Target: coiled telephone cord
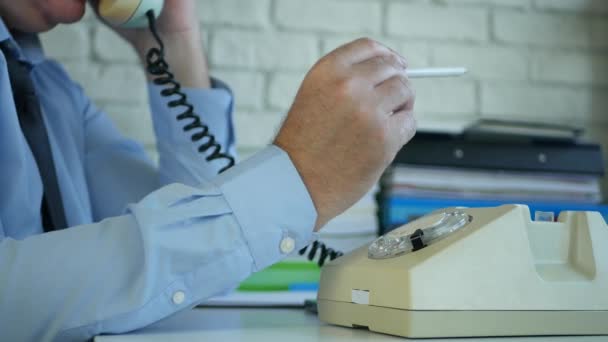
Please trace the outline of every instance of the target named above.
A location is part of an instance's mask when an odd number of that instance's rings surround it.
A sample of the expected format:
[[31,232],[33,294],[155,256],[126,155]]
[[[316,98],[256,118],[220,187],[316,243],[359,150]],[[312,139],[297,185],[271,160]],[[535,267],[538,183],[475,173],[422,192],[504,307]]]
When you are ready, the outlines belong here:
[[[194,108],[192,104],[188,102],[186,93],[182,92],[180,83],[176,81],[165,58],[164,44],[158,33],[156,26],[156,19],[153,11],[148,11],[146,14],[148,18],[149,28],[159,47],[152,48],[146,53],[147,71],[154,76],[153,83],[164,87],[161,91],[162,97],[178,97],[168,102],[169,108],[183,107],[185,111],[176,116],[179,121],[190,119],[192,121],[183,128],[185,132],[196,131],[190,136],[193,143],[206,139],[198,148],[199,152],[205,154],[210,150],[212,150],[205,159],[206,161],[221,160],[226,160],[227,164],[218,172],[221,173],[235,165],[235,161],[233,157],[228,154],[221,152],[221,146],[210,131],[208,126],[203,123],[199,115],[194,112]],[[300,250],[298,254],[303,255],[308,252],[307,257],[311,262],[316,259],[318,266],[323,266],[328,259],[333,260],[344,254],[328,247],[323,242],[315,241],[310,245]]]
[[226,153],[221,152],[222,147],[216,140],[214,136],[210,131],[208,126],[203,123],[199,115],[195,113],[193,105],[189,102],[185,93],[181,91],[181,87],[180,83],[176,81],[165,58],[164,44],[158,33],[156,26],[156,19],[153,11],[148,11],[146,14],[148,18],[149,28],[152,34],[159,46],[150,49],[146,54],[147,70],[151,75],[155,76],[153,83],[164,87],[161,91],[162,97],[177,97],[168,102],[168,107],[173,108],[181,107],[185,110],[176,117],[180,121],[187,120],[191,121],[183,128],[184,132],[192,132],[191,141],[195,143],[200,142],[198,149],[199,153],[208,154],[205,161],[222,160],[226,160],[227,164],[218,172],[221,173],[235,165],[235,161],[233,157]]

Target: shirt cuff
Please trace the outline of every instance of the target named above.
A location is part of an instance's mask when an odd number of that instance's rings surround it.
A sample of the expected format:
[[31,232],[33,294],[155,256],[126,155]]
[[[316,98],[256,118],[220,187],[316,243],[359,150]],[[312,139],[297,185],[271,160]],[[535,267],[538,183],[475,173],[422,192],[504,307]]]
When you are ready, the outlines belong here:
[[235,167],[226,171],[215,179],[214,183],[220,188],[232,210],[240,226],[253,258],[255,270],[258,271],[280,260],[293,251],[297,251],[310,243],[313,237],[313,230],[318,216],[312,200],[298,172],[286,152],[273,144]]
[[[203,123],[208,126],[210,131],[224,148],[229,151],[234,150],[235,135],[232,115],[234,104],[232,92],[225,83],[217,79],[211,78],[211,88],[206,89],[198,88],[182,88],[181,91],[187,96],[187,100],[193,105],[194,113],[200,116]],[[177,116],[185,112],[186,108],[182,106],[170,108],[168,102],[179,99],[177,95],[162,96],[160,92],[169,87],[148,83],[148,93],[155,130],[159,144],[184,145],[188,148],[196,148],[196,144],[192,144],[190,138],[193,132],[189,134],[184,132],[183,128],[191,122],[190,120],[177,120]]]

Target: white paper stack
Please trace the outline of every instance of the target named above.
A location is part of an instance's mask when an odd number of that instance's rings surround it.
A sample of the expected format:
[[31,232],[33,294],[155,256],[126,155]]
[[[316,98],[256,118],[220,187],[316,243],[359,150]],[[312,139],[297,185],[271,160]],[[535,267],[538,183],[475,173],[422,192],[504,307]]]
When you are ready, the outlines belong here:
[[600,178],[595,175],[542,173],[463,169],[439,167],[405,166],[395,167],[389,178],[391,196],[414,198],[463,199],[546,202],[562,202],[586,204],[596,204],[602,201],[601,185]]
[[371,241],[376,237],[378,230],[378,224],[377,215],[378,205],[375,197],[379,189],[378,185],[373,188],[365,196],[349,209],[329,222],[320,233],[320,240],[329,247],[343,252],[347,252]]

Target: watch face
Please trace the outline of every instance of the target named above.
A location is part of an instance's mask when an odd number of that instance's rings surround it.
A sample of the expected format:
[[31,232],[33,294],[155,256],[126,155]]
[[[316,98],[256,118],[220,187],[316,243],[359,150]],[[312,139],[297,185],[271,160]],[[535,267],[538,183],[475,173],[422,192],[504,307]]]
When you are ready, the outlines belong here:
[[368,252],[369,259],[384,259],[391,258],[413,252],[435,243],[466,226],[472,220],[471,216],[461,210],[453,210],[446,212],[442,212],[422,217],[404,226],[394,230],[375,240],[370,246]]

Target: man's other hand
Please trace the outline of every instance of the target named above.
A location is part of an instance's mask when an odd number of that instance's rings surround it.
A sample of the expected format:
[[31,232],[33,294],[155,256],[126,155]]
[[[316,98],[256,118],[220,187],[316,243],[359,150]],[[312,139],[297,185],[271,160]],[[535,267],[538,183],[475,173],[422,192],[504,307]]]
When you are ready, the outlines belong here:
[[390,49],[375,41],[364,38],[342,46],[321,59],[306,76],[286,119],[274,143],[287,152],[298,170],[311,196],[318,213],[316,230],[354,204],[378,181],[382,173],[392,161],[397,153],[415,134],[416,124],[413,114],[415,95],[406,74],[406,60]]

